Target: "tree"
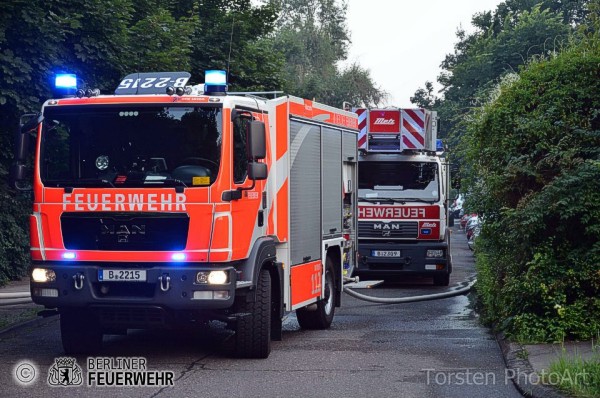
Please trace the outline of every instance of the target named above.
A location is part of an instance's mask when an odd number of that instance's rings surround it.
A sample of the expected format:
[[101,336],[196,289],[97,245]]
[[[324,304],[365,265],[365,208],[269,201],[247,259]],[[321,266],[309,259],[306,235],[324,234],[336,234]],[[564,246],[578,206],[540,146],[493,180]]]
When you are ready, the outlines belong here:
[[432,104],[445,124],[443,134],[453,137],[455,143],[464,130],[463,122],[467,113],[480,105],[478,99],[495,86],[499,79],[506,74],[517,72],[528,60],[559,50],[574,28],[570,25],[587,13],[584,2],[572,1],[562,2],[560,7],[554,1],[510,0],[499,5],[495,11],[482,12],[474,15],[472,21],[477,30],[469,35],[462,28],[457,31],[458,40],[452,53],[447,55],[441,64],[442,72],[437,79],[442,87],[442,97],[433,96],[427,87],[417,90],[413,98]]
[[414,96],[410,98],[411,103],[413,103],[420,107],[430,109],[434,108],[438,100],[433,93],[434,88],[432,82],[426,80],[425,84],[425,88],[421,88],[416,91]]
[[9,166],[12,160],[13,140],[20,114],[27,112],[38,111],[45,100],[53,97],[51,88],[54,73],[67,71],[77,73],[89,88],[99,88],[102,93],[111,93],[120,79],[128,73],[144,71],[189,70],[195,79],[201,80],[206,69],[229,68],[232,89],[260,90],[277,88],[283,86],[281,75],[283,56],[275,50],[270,36],[279,9],[270,4],[255,7],[250,0],[139,0],[59,0],[51,1],[31,0],[3,2],[0,18],[0,266],[0,282],[22,275],[29,263],[28,243],[26,238],[27,216],[31,208],[28,200],[12,192],[6,183]]
[[475,166],[471,171],[471,202],[487,216],[478,247],[479,293],[485,305],[486,320],[499,324],[510,335],[522,341],[561,341],[565,338],[586,339],[594,338],[600,328],[600,276],[597,265],[600,260],[600,121],[597,110],[600,104],[600,37],[597,34],[550,58],[532,62],[520,74],[504,80],[491,100],[473,115],[463,140],[468,161]]
[[277,4],[281,9],[281,15],[277,22],[277,28],[274,38],[275,48],[283,54],[285,59],[284,74],[285,85],[284,90],[294,95],[318,100],[327,104],[340,107],[345,100],[356,105],[372,106],[382,101],[385,97],[386,93],[376,87],[368,71],[355,64],[349,66],[345,69],[341,69],[337,66],[338,62],[346,59],[350,42],[350,37],[345,18],[347,6],[345,2],[339,3],[333,0],[293,0],[289,1],[271,0],[271,4]]

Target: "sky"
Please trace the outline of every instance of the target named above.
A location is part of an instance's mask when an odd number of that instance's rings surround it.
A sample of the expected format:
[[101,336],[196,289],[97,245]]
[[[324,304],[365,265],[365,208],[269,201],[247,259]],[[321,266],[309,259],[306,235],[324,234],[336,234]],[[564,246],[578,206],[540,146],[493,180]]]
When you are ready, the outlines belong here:
[[474,14],[481,11],[494,10],[502,0],[348,0],[347,22],[352,42],[346,64],[356,62],[371,72],[371,76],[377,86],[389,93],[389,100],[382,106],[411,107],[410,97],[429,80],[433,82],[437,92],[440,87],[435,80],[441,71],[439,66],[447,54],[452,52],[457,41],[456,32],[460,25],[467,32],[473,31],[470,20]]

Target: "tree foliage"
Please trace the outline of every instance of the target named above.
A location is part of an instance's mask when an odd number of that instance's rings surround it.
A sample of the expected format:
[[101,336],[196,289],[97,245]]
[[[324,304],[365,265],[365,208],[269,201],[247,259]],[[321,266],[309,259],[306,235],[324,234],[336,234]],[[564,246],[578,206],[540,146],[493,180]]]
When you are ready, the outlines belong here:
[[346,59],[350,42],[350,35],[345,19],[347,3],[333,0],[272,0],[271,4],[277,4],[281,9],[281,15],[277,23],[277,30],[274,37],[275,48],[283,54],[285,59],[284,77],[285,83],[284,90],[290,94],[319,101],[340,108],[345,100],[357,106],[373,106],[385,100],[386,93],[377,87],[370,76],[370,72],[355,62],[344,69],[337,65]]
[[565,338],[586,339],[597,337],[600,324],[600,156],[600,36],[593,34],[558,54],[531,63],[519,74],[505,79],[497,88],[490,102],[474,112],[463,140],[466,147],[466,159],[474,166],[471,173],[472,204],[486,215],[484,230],[478,245],[479,288],[488,320],[500,324],[505,331],[522,341],[560,341]]
[[135,72],[182,70],[192,72],[192,84],[203,81],[205,69],[227,69],[231,91],[264,91],[279,90],[338,106],[344,101],[367,105],[377,104],[386,94],[376,87],[368,71],[356,64],[341,69],[336,65],[346,58],[351,37],[345,20],[346,3],[335,0],[265,0],[258,3],[252,0],[16,0],[3,3],[0,15],[0,201],[0,282],[22,275],[28,264],[27,215],[30,211],[30,199],[16,194],[7,187],[8,167],[12,160],[13,137],[21,114],[38,110],[45,100],[52,97],[51,80],[55,73],[66,71],[79,74],[88,88],[99,88],[102,93],[111,93],[120,79],[127,74]]
[[444,123],[441,135],[450,137],[455,146],[464,129],[463,121],[470,110],[479,106],[478,98],[482,97],[506,74],[518,72],[520,67],[531,59],[560,51],[575,26],[588,15],[587,7],[588,1],[570,0],[558,2],[549,0],[508,0],[499,4],[496,10],[478,13],[473,16],[472,21],[475,31],[469,35],[462,28],[457,31],[457,41],[453,53],[447,55],[441,63],[442,72],[437,78],[438,83],[442,86],[441,95],[437,96],[427,86],[416,91],[411,101],[429,106],[438,111],[438,115]]
[[435,93],[429,81],[410,99],[419,105],[435,109],[442,120],[442,134],[450,137],[453,161],[459,164],[463,191],[468,192],[467,207],[483,214],[485,218],[484,228],[477,244],[478,291],[485,319],[521,341],[557,341],[565,338],[588,339],[597,336],[600,329],[600,274],[597,267],[600,262],[600,123],[598,18],[600,6],[598,1],[505,0],[495,10],[474,14],[472,22],[476,30],[469,34],[460,28],[454,51],[441,62],[442,73],[437,78],[442,87],[442,95]]
[[28,264],[27,217],[30,207],[28,199],[15,194],[7,186],[8,167],[11,162],[13,142],[19,116],[26,112],[38,111],[45,100],[52,97],[51,80],[56,72],[69,71],[83,77],[88,87],[100,88],[103,93],[112,93],[117,82],[125,75],[134,72],[176,70],[187,70],[200,82],[205,69],[228,68],[233,90],[271,90],[282,86],[281,72],[284,57],[273,49],[271,34],[279,10],[272,4],[253,5],[251,0],[139,0],[58,0],[52,1],[28,0],[3,2],[0,16],[0,201],[0,282],[23,274]]

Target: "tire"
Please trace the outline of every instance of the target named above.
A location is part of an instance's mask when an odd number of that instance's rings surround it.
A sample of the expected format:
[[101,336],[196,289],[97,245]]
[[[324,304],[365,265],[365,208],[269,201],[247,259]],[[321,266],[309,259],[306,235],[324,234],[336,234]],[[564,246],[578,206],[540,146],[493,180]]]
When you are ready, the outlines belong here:
[[433,281],[435,286],[448,286],[449,284],[450,278],[450,274],[446,273],[448,274],[436,275],[434,276]]
[[92,313],[81,310],[73,310],[69,311],[61,312],[60,317],[61,338],[64,351],[68,355],[95,354],[99,352],[102,346],[103,334],[101,329],[97,321]]
[[236,313],[246,313],[247,315],[240,318],[236,321],[234,340],[234,356],[241,358],[267,358],[271,350],[271,277],[269,271],[265,269],[260,271],[256,289],[256,300],[253,302],[247,302],[244,296],[240,301],[236,302],[235,309]]
[[325,285],[325,297],[316,303],[316,309],[310,309],[306,307],[297,309],[296,312],[297,319],[302,329],[311,329],[309,330],[325,329],[329,328],[333,320],[335,312],[335,287],[334,270],[332,262],[328,256],[326,262]]

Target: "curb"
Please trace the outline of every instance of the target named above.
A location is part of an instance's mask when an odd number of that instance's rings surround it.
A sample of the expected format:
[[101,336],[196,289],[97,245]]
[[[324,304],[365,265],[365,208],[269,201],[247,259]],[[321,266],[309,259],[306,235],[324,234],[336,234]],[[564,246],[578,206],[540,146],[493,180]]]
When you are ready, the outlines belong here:
[[501,350],[507,369],[515,377],[511,377],[512,382],[520,393],[525,397],[540,398],[568,398],[568,396],[563,394],[557,390],[539,382],[539,377],[535,371],[527,358],[525,349],[520,344],[508,341],[501,332],[495,336]]
[[45,317],[38,316],[35,318],[23,321],[15,324],[9,325],[1,329],[0,330],[0,337],[13,331],[23,329],[29,326],[42,326],[51,321],[55,319],[55,314],[51,316]]

